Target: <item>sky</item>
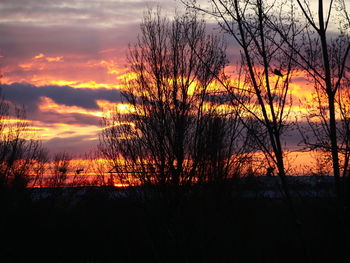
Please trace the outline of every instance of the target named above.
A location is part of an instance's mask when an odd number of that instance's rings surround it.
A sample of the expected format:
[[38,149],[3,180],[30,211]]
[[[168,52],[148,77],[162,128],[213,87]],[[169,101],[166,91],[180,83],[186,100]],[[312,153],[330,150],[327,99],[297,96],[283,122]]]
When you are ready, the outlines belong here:
[[[98,144],[98,134],[101,129],[100,123],[102,116],[112,108],[115,103],[121,103],[120,89],[127,70],[126,54],[128,49],[128,44],[136,42],[139,31],[139,27],[144,13],[147,8],[161,7],[163,14],[174,14],[175,10],[185,10],[182,4],[177,0],[154,1],[100,0],[0,0],[0,67],[2,78],[3,96],[12,104],[25,106],[29,126],[52,153],[65,151],[76,155],[80,155],[93,149]],[[303,78],[295,80],[294,90],[301,93]],[[298,142],[295,138],[290,141]]]
[[96,146],[100,129],[100,120],[104,113],[110,108],[112,103],[120,102],[120,84],[126,72],[126,54],[129,44],[136,41],[142,16],[146,9],[160,6],[164,13],[173,12],[179,4],[174,0],[156,1],[73,0],[0,0],[0,69],[2,74],[3,94],[7,100],[16,105],[24,105],[29,124],[50,151],[56,152],[65,151],[77,154],[82,154]]

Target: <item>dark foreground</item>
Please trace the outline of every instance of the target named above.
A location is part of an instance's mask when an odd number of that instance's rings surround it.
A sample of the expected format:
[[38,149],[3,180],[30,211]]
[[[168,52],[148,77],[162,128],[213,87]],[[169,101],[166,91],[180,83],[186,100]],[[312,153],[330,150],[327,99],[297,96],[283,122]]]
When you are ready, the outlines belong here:
[[294,187],[294,200],[298,219],[294,217],[284,199],[280,197],[262,193],[278,192],[278,186],[264,185],[252,180],[244,183],[230,182],[225,184],[207,185],[188,188],[135,188],[126,190],[103,188],[41,189],[21,191],[7,190],[1,192],[1,211],[0,224],[1,247],[0,262],[198,262],[349,262],[349,219],[334,197],[330,184],[299,184]]

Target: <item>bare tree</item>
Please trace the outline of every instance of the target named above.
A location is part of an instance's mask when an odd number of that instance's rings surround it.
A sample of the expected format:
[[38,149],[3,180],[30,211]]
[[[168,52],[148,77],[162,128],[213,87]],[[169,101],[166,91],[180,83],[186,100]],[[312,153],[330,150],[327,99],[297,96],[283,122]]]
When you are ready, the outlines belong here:
[[287,26],[283,21],[286,17],[294,19],[289,13],[284,14],[283,6],[276,2],[239,0],[228,1],[212,0],[209,9],[202,8],[194,1],[185,2],[188,7],[204,12],[217,20],[221,28],[233,38],[240,49],[241,59],[240,73],[232,77],[237,79],[234,85],[222,81],[231,97],[233,105],[238,103],[244,107],[246,114],[243,121],[250,135],[266,157],[267,161],[273,167],[277,168],[286,196],[290,201],[290,196],[286,180],[283,145],[281,136],[288,126],[288,119],[291,100],[289,93],[289,85],[295,64],[292,59],[295,51],[286,44],[285,40],[281,38],[271,26],[271,21],[286,33],[286,38],[293,44],[296,33],[292,24]]
[[[107,158],[113,162],[113,171],[119,174],[123,180],[130,182],[135,175],[142,183],[170,184],[175,185],[191,183],[198,180],[198,175],[203,172],[203,161],[208,162],[210,158],[213,165],[220,168],[220,173],[226,169],[223,164],[224,160],[230,159],[233,153],[239,151],[233,143],[225,140],[235,140],[239,135],[241,129],[232,127],[228,129],[226,116],[221,116],[216,109],[219,105],[208,101],[209,86],[213,84],[214,76],[219,75],[226,62],[223,43],[217,37],[206,35],[204,24],[193,14],[175,17],[173,21],[161,17],[160,13],[148,11],[141,26],[141,35],[137,44],[131,47],[129,52],[130,70],[134,78],[127,82],[127,88],[123,92],[123,97],[129,106],[129,113],[116,112],[110,117],[103,120],[104,129],[101,135],[101,151]],[[221,127],[225,127],[217,134],[209,134],[217,131]]]
[[[304,19],[304,24],[299,26],[302,33],[300,38],[294,43],[289,42],[282,31],[277,30],[282,38],[284,38],[290,47],[294,49],[296,55],[294,60],[307,75],[315,90],[313,104],[309,108],[310,115],[306,118],[312,135],[303,137],[305,145],[310,149],[315,150],[321,150],[330,154],[333,168],[333,173],[335,180],[337,193],[340,198],[341,194],[341,172],[344,176],[348,167],[347,155],[348,140],[347,99],[347,95],[349,87],[346,81],[347,73],[349,66],[350,38],[349,32],[350,24],[350,20],[346,5],[344,0],[330,1],[328,4],[328,9],[324,7],[324,0],[317,1],[318,7],[316,14],[313,12],[309,1],[296,0],[301,13],[300,17]],[[339,159],[339,154],[344,155]]]

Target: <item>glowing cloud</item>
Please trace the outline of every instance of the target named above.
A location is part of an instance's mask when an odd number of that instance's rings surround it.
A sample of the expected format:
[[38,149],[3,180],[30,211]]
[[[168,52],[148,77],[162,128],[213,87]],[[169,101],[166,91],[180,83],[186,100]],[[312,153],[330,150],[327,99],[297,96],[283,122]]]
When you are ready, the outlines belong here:
[[39,59],[44,57],[45,55],[42,53],[39,54],[33,57],[33,59]]
[[41,101],[39,105],[39,109],[43,112],[54,112],[62,114],[75,113],[81,114],[94,116],[97,117],[102,117],[103,113],[100,111],[88,110],[84,108],[76,106],[69,106],[55,103],[53,100],[47,97],[41,97]]
[[61,56],[57,57],[48,57],[45,59],[49,62],[62,62],[63,61],[63,57]]

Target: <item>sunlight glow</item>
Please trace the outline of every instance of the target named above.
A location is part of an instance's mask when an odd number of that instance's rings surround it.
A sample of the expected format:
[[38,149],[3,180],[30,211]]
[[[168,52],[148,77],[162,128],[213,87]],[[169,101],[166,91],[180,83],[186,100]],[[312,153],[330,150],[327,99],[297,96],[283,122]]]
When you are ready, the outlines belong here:
[[136,109],[130,104],[124,103],[120,103],[118,104],[117,105],[117,111],[122,114],[131,114],[136,112]]

